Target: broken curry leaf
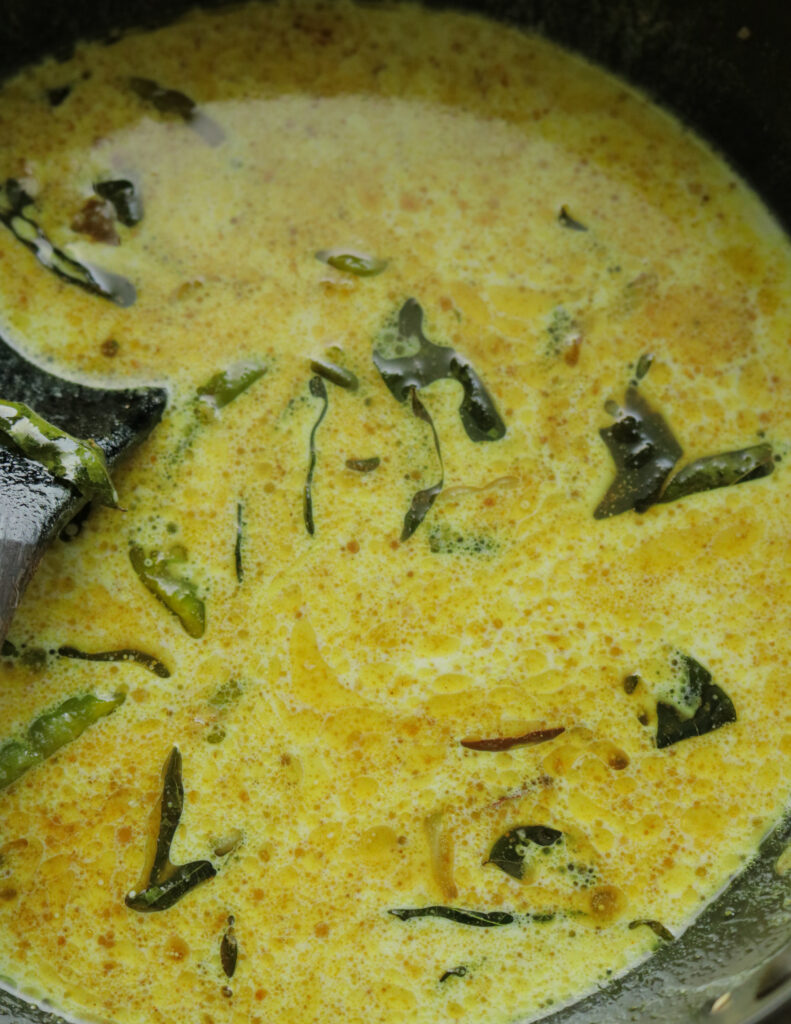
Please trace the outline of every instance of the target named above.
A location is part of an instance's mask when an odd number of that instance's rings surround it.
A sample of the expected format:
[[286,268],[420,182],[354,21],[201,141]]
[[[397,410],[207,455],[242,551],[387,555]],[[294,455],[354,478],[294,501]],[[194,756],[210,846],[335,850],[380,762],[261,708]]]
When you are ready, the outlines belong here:
[[417,388],[412,387],[411,392],[411,402],[414,415],[429,424],[431,428],[436,452],[440,466],[440,480],[432,486],[418,491],[413,497],[409,508],[405,516],[401,537],[402,543],[410,538],[424,520],[444,485],[444,467],[439,440],[436,428],[430,415],[421,402],[417,395]]
[[122,649],[91,653],[82,651],[72,646],[62,645],[57,650],[58,655],[69,658],[99,662],[133,662],[143,666],[161,678],[169,678],[171,673],[163,663],[153,656],[136,649]]
[[428,917],[442,918],[455,923],[480,927],[491,927],[508,925],[514,922],[515,918],[511,913],[497,911],[487,912],[442,906],[430,906],[421,908],[392,909],[387,912],[403,921],[419,918]]
[[359,381],[356,375],[352,372],[328,360],[320,359],[313,359],[310,364],[312,372],[319,375],[337,386],[354,391],[358,389],[359,385]]
[[198,398],[213,410],[220,410],[229,404],[250,387],[267,372],[267,367],[260,359],[252,358],[237,362],[225,370],[217,373],[197,389]]
[[228,920],[228,926],[224,934],[221,942],[220,951],[221,964],[225,974],[229,979],[233,977],[236,969],[238,954],[238,943],[235,935],[234,926],[234,917],[230,916]]
[[70,698],[55,708],[42,714],[31,724],[23,740],[12,740],[0,749],[0,789],[7,787],[34,765],[49,757],[63,746],[75,740],[88,728],[117,709],[124,702],[125,694],[118,694],[111,698],[102,698],[89,694],[79,697]]
[[461,746],[472,750],[484,752],[497,752],[506,751],[519,746],[531,746],[550,741],[565,732],[565,726],[546,729],[534,730],[524,734],[513,737],[498,737],[487,739],[464,739],[460,741]]
[[118,221],[128,227],[133,227],[143,219],[143,205],[139,192],[132,181],[125,179],[114,179],[95,183],[93,187],[97,195],[111,204],[115,211]]
[[350,458],[346,460],[345,464],[348,469],[361,473],[368,473],[374,471],[379,467],[381,460],[378,456],[368,458]]
[[162,882],[150,885],[140,892],[130,892],[125,898],[126,907],[141,912],[163,911],[170,908],[184,896],[203,882],[215,878],[217,871],[209,861],[196,861],[175,868],[174,873]]
[[558,221],[561,226],[568,229],[585,232],[589,229],[569,213],[567,206],[562,205],[558,214]]
[[710,672],[690,655],[681,655],[681,668],[683,673],[684,703],[693,710],[691,714],[684,714],[677,706],[661,701],[657,703],[657,723],[656,746],[661,749],[683,740],[703,735],[736,721],[737,717],[733,703],[723,689],[713,682]]
[[469,361],[450,347],[439,346],[427,339],[423,332],[423,309],[415,299],[411,298],[401,307],[394,330],[384,334],[373,354],[373,360],[389,390],[399,402],[406,402],[413,391],[427,386],[440,379],[455,379],[462,385],[464,395],[459,411],[463,426],[471,440],[478,442],[499,440],[506,434],[506,428],[492,398]]
[[376,276],[382,273],[388,265],[388,261],[364,254],[336,248],[329,250],[322,250],[316,253],[317,259],[342,272],[361,277],[369,277]]
[[108,299],[123,307],[131,306],[137,300],[134,286],[124,277],[75,259],[53,244],[26,211],[34,202],[15,179],[8,179],[0,189],[0,222],[23,244],[33,253],[40,264],[60,278],[91,293]]
[[186,632],[195,639],[201,637],[205,630],[205,604],[198,596],[195,585],[176,571],[183,559],[175,557],[168,557],[156,552],[146,553],[139,545],[132,545],[130,549],[130,561],[141,582],[179,619]]
[[0,399],[0,436],[11,442],[27,458],[40,464],[55,477],[71,484],[89,500],[96,500],[109,507],[118,508],[118,496],[107,469],[104,453],[93,441],[81,441],[45,420],[24,404]]
[[184,800],[181,752],[174,746],[166,762],[163,774],[163,788],[160,804],[160,821],[153,857],[146,887],[139,892],[131,891],[125,898],[126,907],[142,912],[160,911],[168,909],[196,886],[216,876],[216,870],[211,862],[204,860],[191,862],[183,865],[173,865],[170,856],[171,846],[183,812]]
[[616,467],[616,477],[594,513],[595,518],[600,519],[611,517],[633,509],[641,514],[658,501],[665,481],[683,452],[663,417],[651,407],[635,386],[628,386],[623,406],[615,409],[616,423],[599,431],[610,452]]
[[312,536],[315,532],[315,526],[313,514],[312,482],[317,458],[316,453],[315,440],[317,431],[326,414],[328,407],[328,395],[326,387],[322,378],[316,374],[309,382],[309,389],[312,396],[320,399],[324,402],[322,409],[312,428],[309,441],[309,464],[304,491],[304,519],[307,531]]
[[699,493],[762,478],[771,475],[775,468],[774,453],[771,445],[764,443],[745,449],[704,457],[690,463],[679,471],[670,482],[658,501],[665,503],[674,501],[695,493]]
[[244,573],[243,560],[243,549],[242,551],[244,526],[243,515],[243,506],[241,502],[238,502],[236,512],[236,536],[234,550],[235,571],[237,582],[241,584],[243,580]]
[[485,863],[492,863],[511,876],[519,880],[523,878],[533,851],[532,846],[549,847],[560,841],[563,833],[547,826],[539,825],[518,826],[497,839],[493,846]]

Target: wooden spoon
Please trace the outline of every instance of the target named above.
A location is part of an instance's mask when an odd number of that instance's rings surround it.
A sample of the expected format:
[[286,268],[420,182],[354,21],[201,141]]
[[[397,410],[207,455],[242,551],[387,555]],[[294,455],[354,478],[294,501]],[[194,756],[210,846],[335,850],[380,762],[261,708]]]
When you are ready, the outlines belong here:
[[[0,336],[0,399],[23,403],[52,424],[78,438],[95,440],[104,453],[110,467],[143,440],[159,421],[167,402],[167,390],[155,387],[142,387],[122,390],[91,387],[63,379],[31,363]],[[86,502],[86,498],[68,483],[55,477],[40,464],[25,457],[10,446],[0,445],[0,643],[4,638],[23,592],[48,544]]]

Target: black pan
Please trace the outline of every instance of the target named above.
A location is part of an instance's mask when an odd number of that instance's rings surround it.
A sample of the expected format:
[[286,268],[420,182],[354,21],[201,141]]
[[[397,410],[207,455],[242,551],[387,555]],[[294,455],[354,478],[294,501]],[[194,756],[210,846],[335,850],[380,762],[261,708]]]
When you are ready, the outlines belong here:
[[[457,0],[447,3],[430,1],[431,5],[476,10],[535,29],[623,75],[680,116],[718,148],[763,197],[787,229],[791,229],[791,3],[787,0],[552,0]],[[773,867],[791,837],[791,819],[765,840],[759,856],[679,940],[666,945],[646,963],[592,996],[545,1019],[548,1024],[769,1024],[791,1023],[791,911],[788,880],[778,877]],[[127,27],[165,23],[193,4],[176,0],[5,0],[0,13],[0,78],[48,53],[66,55],[77,38],[112,38]],[[53,1024],[58,1018],[23,1003],[0,989],[0,1024]]]

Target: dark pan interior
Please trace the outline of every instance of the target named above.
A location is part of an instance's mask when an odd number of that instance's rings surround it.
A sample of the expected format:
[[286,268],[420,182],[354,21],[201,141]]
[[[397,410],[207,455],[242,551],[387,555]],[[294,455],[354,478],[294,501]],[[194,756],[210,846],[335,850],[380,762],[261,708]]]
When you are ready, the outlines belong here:
[[[761,195],[787,229],[791,227],[791,4],[786,0],[765,0],[750,4],[740,0],[473,0],[445,3],[428,0],[429,5],[481,11],[535,29],[625,76],[679,115],[720,150]],[[791,908],[787,906],[788,882],[776,874],[774,864],[791,837],[791,823],[782,824],[765,842],[759,857],[677,942],[667,944],[647,962],[580,1003],[545,1018],[552,1024],[699,1024],[787,1024],[791,1017]],[[126,28],[166,23],[194,3],[175,0],[4,0],[0,17],[0,79],[45,54],[66,55],[77,38],[113,38]],[[52,1024],[60,1018],[29,1007],[0,989],[0,1024]]]

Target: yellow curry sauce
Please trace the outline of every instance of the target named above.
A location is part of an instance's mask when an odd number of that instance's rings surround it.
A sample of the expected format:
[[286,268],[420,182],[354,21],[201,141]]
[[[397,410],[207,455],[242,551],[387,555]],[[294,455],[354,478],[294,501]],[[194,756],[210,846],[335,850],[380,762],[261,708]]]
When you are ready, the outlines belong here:
[[[23,72],[0,91],[0,176],[27,190],[39,229],[72,258],[111,270],[133,283],[138,300],[125,308],[53,275],[0,225],[0,318],[4,335],[36,358],[96,382],[166,382],[173,396],[164,422],[114,477],[124,511],[94,508],[75,540],[54,543],[22,602],[0,668],[0,739],[18,739],[39,716],[77,695],[126,696],[120,707],[0,792],[0,973],[17,987],[73,1013],[125,1024],[504,1021],[539,1014],[602,983],[678,933],[747,860],[782,811],[790,789],[788,447],[791,436],[791,251],[760,203],[704,145],[626,86],[542,40],[476,18],[405,7],[287,2],[200,15]],[[702,457],[769,445],[771,475],[595,518],[617,470],[601,431],[622,425],[629,392],[660,417],[683,451],[670,476]],[[506,426],[504,437],[473,441],[460,415],[460,380],[444,378],[395,398],[372,356],[395,340],[398,312],[417,302],[428,342],[452,348],[477,374]],[[142,913],[124,901],[147,887],[165,767],[175,745],[181,753],[185,805],[170,853],[174,865],[208,859],[216,872],[165,910]],[[205,605],[205,632],[195,637],[144,585],[129,552],[167,559]],[[97,181],[130,180],[143,201],[143,219],[95,242],[85,218]],[[267,370],[220,410],[197,390],[244,358]],[[91,662],[58,655],[63,644],[90,653],[135,648],[165,664],[168,679],[135,662]],[[693,666],[728,717],[707,729],[681,676]],[[328,360],[355,374],[360,386],[312,385],[311,361]],[[403,522],[417,494],[439,483],[444,484],[407,539]],[[661,706],[678,723],[697,722],[696,733],[659,746]],[[367,277],[331,265],[327,251],[381,261]],[[194,101],[194,109],[162,111],[144,80]],[[304,492],[324,386],[312,481],[313,535],[306,528]],[[495,845],[522,827],[506,871]],[[228,939],[229,916],[239,945],[236,972],[228,977]],[[410,918],[388,912],[435,907],[458,913]]]

